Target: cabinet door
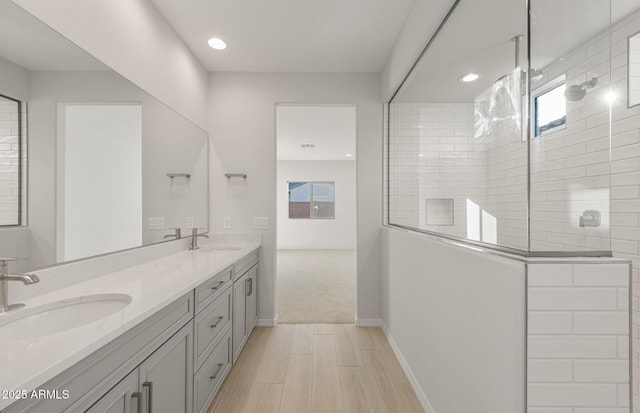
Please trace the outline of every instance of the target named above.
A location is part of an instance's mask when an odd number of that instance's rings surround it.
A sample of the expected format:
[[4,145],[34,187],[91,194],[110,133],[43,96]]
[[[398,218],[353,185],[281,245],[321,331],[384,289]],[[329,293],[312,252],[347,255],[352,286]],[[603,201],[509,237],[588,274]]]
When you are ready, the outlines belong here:
[[234,282],[233,289],[233,321],[232,325],[233,331],[232,341],[233,345],[233,359],[235,360],[241,349],[246,335],[245,325],[246,317],[246,303],[247,283],[247,277],[246,274]]
[[246,297],[246,311],[245,334],[248,336],[256,325],[257,319],[257,266],[256,264],[247,274],[248,278],[248,289]]
[[193,323],[189,322],[139,366],[140,376],[139,384],[143,397],[145,409],[144,413],[192,413],[193,353],[193,342],[192,337]]
[[94,405],[85,411],[87,413],[142,413],[141,407],[142,399],[142,395],[137,391],[138,387],[138,369],[136,369],[112,389],[108,392]]

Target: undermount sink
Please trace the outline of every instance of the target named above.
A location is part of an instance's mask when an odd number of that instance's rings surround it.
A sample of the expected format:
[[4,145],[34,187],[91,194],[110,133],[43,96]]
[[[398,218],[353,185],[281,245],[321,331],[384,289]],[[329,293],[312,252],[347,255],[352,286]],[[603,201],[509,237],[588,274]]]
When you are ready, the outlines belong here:
[[44,336],[68,330],[92,323],[107,317],[125,308],[131,303],[132,299],[129,295],[113,293],[114,294],[101,294],[82,296],[57,301],[31,308],[26,308],[15,313],[7,313],[0,317],[0,342],[7,340],[21,340]]

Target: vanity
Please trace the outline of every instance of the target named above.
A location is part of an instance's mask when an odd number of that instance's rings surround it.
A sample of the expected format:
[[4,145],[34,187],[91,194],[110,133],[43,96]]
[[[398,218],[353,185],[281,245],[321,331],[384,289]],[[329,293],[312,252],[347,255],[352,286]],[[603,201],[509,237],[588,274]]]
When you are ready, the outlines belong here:
[[[129,412],[205,413],[257,322],[257,282],[260,242],[252,241],[230,245],[212,243],[204,244],[198,251],[182,251],[25,300],[26,307],[0,321],[0,387],[7,390],[0,400],[0,410],[4,413],[31,412]],[[16,317],[35,308],[50,308],[51,303],[83,309],[74,318],[82,324],[80,313],[102,312],[103,317],[77,326],[67,326],[59,331],[53,326],[44,335],[30,334],[18,320],[12,328],[10,317]],[[37,315],[25,320],[37,322]]]

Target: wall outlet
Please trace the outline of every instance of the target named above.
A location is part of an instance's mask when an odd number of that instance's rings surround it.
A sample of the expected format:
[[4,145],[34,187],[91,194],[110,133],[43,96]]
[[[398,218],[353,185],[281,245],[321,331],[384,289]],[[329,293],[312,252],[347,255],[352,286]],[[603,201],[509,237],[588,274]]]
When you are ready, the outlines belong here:
[[231,221],[231,217],[223,217],[223,228],[226,229],[231,229],[232,225]]
[[266,217],[253,217],[252,220],[252,229],[255,229],[264,230],[268,229],[268,218]]
[[165,218],[163,217],[148,217],[148,229],[153,230],[158,230],[165,229]]
[[195,227],[195,221],[194,217],[190,216],[186,217],[186,228],[191,229]]

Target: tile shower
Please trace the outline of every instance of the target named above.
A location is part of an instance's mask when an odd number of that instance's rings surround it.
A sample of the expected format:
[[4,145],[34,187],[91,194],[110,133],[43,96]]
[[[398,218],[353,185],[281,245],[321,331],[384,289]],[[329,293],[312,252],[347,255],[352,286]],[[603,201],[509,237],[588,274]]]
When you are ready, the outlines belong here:
[[[583,5],[532,1],[529,6],[496,0],[493,8],[503,10],[502,16],[491,15],[480,6],[461,1],[426,49],[417,65],[387,107],[386,182],[386,217],[388,225],[416,231],[485,249],[489,247],[526,257],[527,309],[526,404],[529,412],[580,413],[606,407],[608,412],[629,412],[632,397],[635,411],[640,411],[637,379],[638,295],[629,296],[631,284],[638,290],[640,259],[640,106],[627,105],[630,38],[640,31],[640,10],[637,5],[603,2]],[[549,133],[536,132],[539,98],[561,83],[567,89],[565,111]],[[510,113],[496,115],[504,85],[508,81],[516,87],[507,91]],[[486,22],[473,40],[460,35],[471,20]],[[478,85],[465,85],[457,79],[464,69],[480,72]],[[630,335],[635,348],[630,358]],[[630,366],[635,379],[630,387]],[[562,36],[572,40],[563,44]]]

